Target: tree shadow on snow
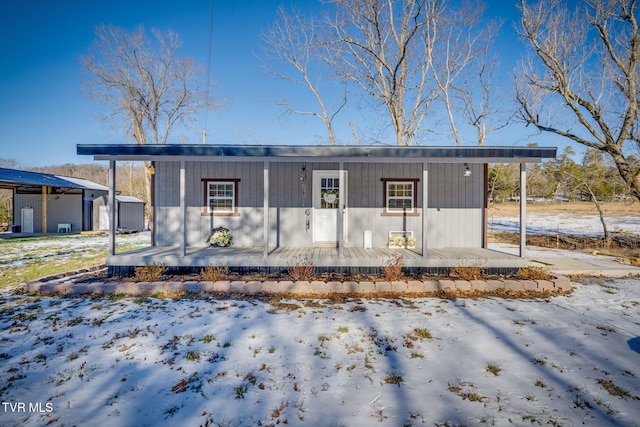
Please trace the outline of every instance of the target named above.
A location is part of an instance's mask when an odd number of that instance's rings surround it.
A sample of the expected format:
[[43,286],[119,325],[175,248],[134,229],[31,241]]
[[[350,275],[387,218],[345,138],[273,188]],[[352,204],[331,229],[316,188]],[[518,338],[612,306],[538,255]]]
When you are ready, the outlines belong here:
[[628,344],[631,349],[632,350],[638,353],[640,353],[640,336],[628,340]]

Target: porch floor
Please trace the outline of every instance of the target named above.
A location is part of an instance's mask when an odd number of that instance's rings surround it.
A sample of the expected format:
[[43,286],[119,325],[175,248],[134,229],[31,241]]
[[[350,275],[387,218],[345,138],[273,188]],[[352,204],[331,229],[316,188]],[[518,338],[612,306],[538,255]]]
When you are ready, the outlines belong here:
[[475,266],[483,268],[519,268],[528,266],[528,260],[513,255],[489,249],[477,248],[437,248],[427,249],[427,257],[423,257],[421,249],[392,249],[379,247],[371,249],[352,247],[343,247],[343,257],[339,256],[337,248],[333,247],[276,247],[269,250],[268,258],[263,258],[263,247],[234,247],[224,248],[202,247],[187,247],[186,256],[180,255],[180,248],[176,246],[157,246],[144,248],[107,257],[107,265],[111,267],[127,267],[159,264],[169,267],[204,267],[212,265],[225,265],[231,267],[288,267],[296,256],[304,256],[317,267],[335,268],[354,267],[380,267],[394,255],[402,255],[404,267],[435,268],[443,268],[459,266]]

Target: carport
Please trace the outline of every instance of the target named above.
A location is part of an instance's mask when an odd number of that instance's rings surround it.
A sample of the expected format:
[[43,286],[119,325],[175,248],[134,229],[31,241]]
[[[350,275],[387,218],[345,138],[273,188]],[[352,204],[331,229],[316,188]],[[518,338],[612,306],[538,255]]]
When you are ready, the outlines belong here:
[[31,234],[42,234],[81,231],[86,227],[85,213],[86,203],[91,203],[86,192],[91,190],[93,197],[107,193],[109,188],[87,180],[29,171],[4,168],[0,168],[0,188],[13,190],[13,225],[10,231]]

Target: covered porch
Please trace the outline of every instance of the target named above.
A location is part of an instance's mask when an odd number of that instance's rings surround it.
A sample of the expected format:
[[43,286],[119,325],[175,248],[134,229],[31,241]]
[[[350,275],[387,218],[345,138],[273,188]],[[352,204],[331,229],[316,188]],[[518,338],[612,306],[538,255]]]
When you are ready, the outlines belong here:
[[404,267],[425,272],[459,266],[471,266],[491,270],[517,269],[528,266],[528,261],[521,257],[485,248],[445,248],[429,249],[424,257],[419,249],[392,249],[379,247],[370,249],[355,247],[345,247],[340,255],[337,247],[276,247],[270,248],[265,258],[263,247],[229,247],[225,248],[207,247],[188,247],[185,254],[179,246],[154,246],[107,257],[107,263],[114,274],[128,271],[131,267],[158,264],[172,268],[203,268],[209,266],[225,266],[242,269],[285,269],[297,259],[304,257],[320,270],[351,272],[375,272],[394,256],[401,256]]
[[[489,163],[520,163],[520,200],[526,200],[526,165],[555,156],[555,148],[531,147],[406,147],[244,146],[176,145],[172,146],[80,145],[77,153],[93,155],[95,160],[109,160],[109,197],[110,231],[108,265],[114,273],[140,266],[155,264],[179,268],[199,268],[214,265],[258,269],[287,268],[296,257],[304,257],[321,270],[377,270],[395,255],[401,256],[405,268],[426,269],[474,266],[490,269],[512,269],[526,266],[526,203],[520,203],[520,240],[518,256],[493,251],[487,247],[487,180]],[[114,222],[116,160],[145,160],[153,162],[153,247],[116,255]],[[219,226],[234,230],[233,246],[225,248],[204,247],[205,233]],[[392,249],[386,246],[392,233],[413,233],[416,249]],[[323,191],[332,193],[333,200],[326,199]]]

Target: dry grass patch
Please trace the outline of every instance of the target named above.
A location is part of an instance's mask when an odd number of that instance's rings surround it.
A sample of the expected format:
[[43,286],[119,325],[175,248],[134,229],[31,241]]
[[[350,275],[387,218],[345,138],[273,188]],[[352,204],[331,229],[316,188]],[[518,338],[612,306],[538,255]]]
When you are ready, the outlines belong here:
[[402,269],[404,265],[403,263],[403,259],[401,255],[394,255],[387,260],[381,269],[383,278],[388,282],[399,281],[403,276]]
[[548,280],[551,278],[547,269],[542,267],[532,266],[533,267],[522,268],[518,270],[516,274],[516,278],[520,280]]
[[451,268],[449,275],[454,279],[470,281],[471,280],[485,280],[485,275],[484,270],[480,266],[474,265],[467,265],[469,266],[462,265],[464,266],[456,266]]
[[487,397],[481,395],[477,393],[477,387],[473,383],[460,381],[456,385],[448,384],[448,390],[462,398],[462,400],[466,400],[478,402],[482,402],[487,400]]
[[288,272],[291,277],[293,281],[310,281],[314,277],[315,273],[315,266],[306,256],[302,255],[296,255],[288,264]]
[[140,282],[155,282],[161,280],[165,272],[165,267],[161,265],[150,265],[142,267],[136,267],[134,270],[134,274],[131,281]]
[[404,378],[403,377],[400,373],[396,372],[388,372],[386,376],[383,380],[385,384],[394,384],[399,386],[404,382]]
[[230,272],[229,267],[225,266],[208,266],[201,270],[200,275],[201,280],[213,282],[222,280],[229,276]]
[[599,385],[601,385],[610,395],[619,397],[624,399],[633,398],[640,401],[640,397],[634,396],[628,391],[614,384],[613,380],[598,379],[597,381]]

